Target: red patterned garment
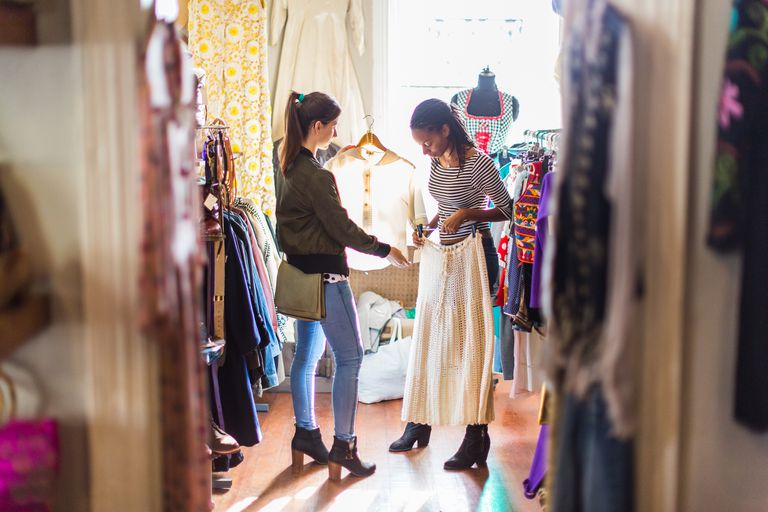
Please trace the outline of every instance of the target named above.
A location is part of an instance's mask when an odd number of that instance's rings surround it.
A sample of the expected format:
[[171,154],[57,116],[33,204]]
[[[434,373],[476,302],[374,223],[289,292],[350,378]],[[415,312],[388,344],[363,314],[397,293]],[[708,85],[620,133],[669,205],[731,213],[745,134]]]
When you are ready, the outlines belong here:
[[494,305],[502,307],[506,304],[508,290],[507,285],[506,273],[507,271],[506,264],[509,247],[510,237],[505,233],[501,238],[497,251],[501,264],[501,270],[498,289]]
[[524,187],[522,194],[515,204],[515,241],[518,253],[518,259],[520,263],[534,263],[534,257],[536,226],[541,193],[541,162],[534,162],[530,164],[533,169]]

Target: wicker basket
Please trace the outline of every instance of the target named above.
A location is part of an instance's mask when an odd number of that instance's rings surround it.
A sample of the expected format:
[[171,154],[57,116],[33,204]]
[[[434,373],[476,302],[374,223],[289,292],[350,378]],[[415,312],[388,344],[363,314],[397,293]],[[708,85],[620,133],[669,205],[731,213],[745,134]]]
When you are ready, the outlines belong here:
[[419,265],[415,264],[405,269],[399,269],[391,266],[384,269],[364,272],[351,269],[350,278],[350,283],[356,302],[362,292],[371,291],[387,299],[399,302],[406,309],[414,308],[416,304],[418,289]]

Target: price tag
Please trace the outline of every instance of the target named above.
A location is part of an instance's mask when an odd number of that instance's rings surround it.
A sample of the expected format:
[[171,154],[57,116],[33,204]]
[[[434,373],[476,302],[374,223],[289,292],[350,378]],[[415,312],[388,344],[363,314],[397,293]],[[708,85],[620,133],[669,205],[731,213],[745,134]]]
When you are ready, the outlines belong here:
[[209,210],[213,210],[213,209],[216,205],[218,201],[218,200],[214,195],[209,193],[204,203],[204,206]]

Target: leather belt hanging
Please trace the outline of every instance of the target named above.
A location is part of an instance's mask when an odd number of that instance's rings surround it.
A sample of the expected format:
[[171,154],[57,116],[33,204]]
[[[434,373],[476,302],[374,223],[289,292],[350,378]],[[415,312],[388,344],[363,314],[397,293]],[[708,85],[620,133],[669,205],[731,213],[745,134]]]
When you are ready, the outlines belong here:
[[215,338],[225,339],[225,320],[224,313],[225,279],[225,253],[223,241],[218,241],[214,243],[214,275],[213,298],[213,334]]

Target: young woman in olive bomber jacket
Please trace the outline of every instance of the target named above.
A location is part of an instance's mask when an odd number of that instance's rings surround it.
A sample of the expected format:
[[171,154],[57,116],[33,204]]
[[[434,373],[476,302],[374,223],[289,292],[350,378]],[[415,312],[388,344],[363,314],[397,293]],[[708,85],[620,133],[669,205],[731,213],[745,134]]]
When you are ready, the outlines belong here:
[[[363,353],[354,298],[347,279],[349,274],[345,251],[347,247],[384,258],[399,267],[408,266],[408,261],[398,249],[380,241],[365,232],[350,219],[340,200],[334,176],[317,162],[315,155],[318,149],[326,149],[335,135],[340,109],[335,100],[323,93],[299,94],[293,91],[286,107],[286,134],[280,148],[280,168],[276,182],[277,206],[277,237],[289,263],[306,273],[323,273],[326,305],[326,319],[313,322],[298,320],[296,327],[296,350],[291,369],[291,388],[297,430],[292,441],[293,467],[296,472],[301,470],[305,453],[321,464],[329,464],[329,478],[339,480],[342,466],[357,476],[370,476],[375,470],[375,464],[361,461],[358,456],[355,420],[358,397],[358,379]],[[323,443],[314,413],[314,377],[317,363],[324,350],[326,338],[332,349],[336,365],[332,391],[332,400],[335,426],[334,441],[330,454]]]

